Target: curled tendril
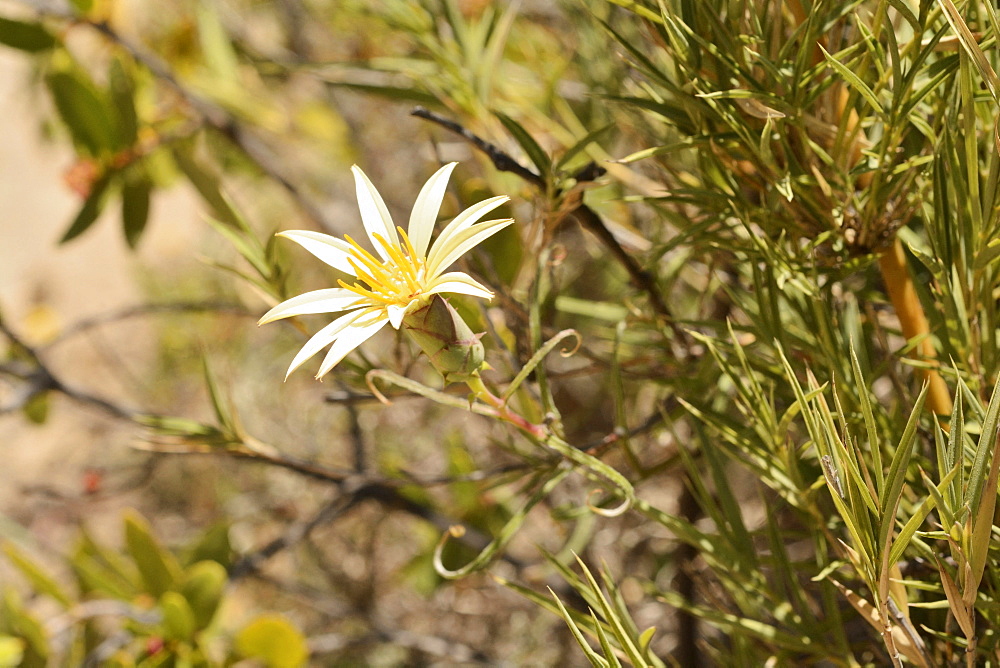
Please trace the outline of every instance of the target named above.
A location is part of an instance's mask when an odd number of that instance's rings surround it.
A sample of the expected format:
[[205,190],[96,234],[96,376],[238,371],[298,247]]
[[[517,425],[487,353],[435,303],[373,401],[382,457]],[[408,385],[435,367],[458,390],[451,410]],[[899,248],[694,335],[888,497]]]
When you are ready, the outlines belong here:
[[[477,403],[470,404],[467,398],[452,395],[429,387],[414,380],[387,370],[379,369],[372,369],[365,376],[369,388],[377,396],[385,396],[380,394],[374,386],[374,381],[379,380],[389,383],[408,391],[431,400],[439,404],[468,411],[489,417],[497,418],[497,412],[493,407]],[[384,403],[388,403],[387,399]]]
[[520,385],[528,376],[559,343],[570,337],[575,337],[577,341],[575,346],[570,351],[559,351],[563,357],[569,357],[577,351],[582,344],[582,338],[576,330],[568,329],[559,332],[543,344],[534,354],[511,382],[501,397],[504,401],[510,398]]
[[582,346],[582,337],[578,333],[574,332],[576,340],[575,345],[571,348],[565,348],[560,350],[559,352],[562,357],[567,358],[573,356]]
[[373,395],[383,404],[387,406],[393,405],[392,403],[377,387],[374,382],[375,378],[381,376],[380,370],[373,370],[368,371],[365,375],[365,381],[367,386]]
[[593,489],[588,495],[586,504],[589,510],[595,514],[603,517],[610,518],[617,517],[621,515],[631,508],[633,501],[627,497],[617,506],[609,509],[601,508],[590,501],[603,490]]
[[551,433],[543,442],[544,445],[562,456],[568,461],[579,466],[582,471],[595,478],[603,479],[610,486],[614,488],[615,492],[623,498],[622,504],[618,507],[607,510],[593,507],[588,501],[588,506],[596,513],[603,516],[612,517],[622,514],[636,502],[634,488],[625,476],[599,459],[567,443]]
[[489,565],[493,559],[509,542],[520,528],[532,508],[548,496],[555,487],[573,471],[567,466],[559,466],[552,476],[539,486],[515,513],[511,517],[498,534],[474,559],[458,569],[450,569],[444,566],[442,559],[443,550],[449,539],[462,537],[465,528],[458,526],[452,526],[441,536],[433,555],[433,566],[438,575],[447,579],[456,579],[480,570]]

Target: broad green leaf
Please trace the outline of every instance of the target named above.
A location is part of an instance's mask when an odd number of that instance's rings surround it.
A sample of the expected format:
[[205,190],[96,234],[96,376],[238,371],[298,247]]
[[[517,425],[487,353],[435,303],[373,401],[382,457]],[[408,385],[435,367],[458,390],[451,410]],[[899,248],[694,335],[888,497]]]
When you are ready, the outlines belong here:
[[44,571],[32,558],[22,552],[12,543],[6,543],[3,547],[4,552],[8,558],[28,580],[36,593],[50,596],[66,608],[70,607],[73,603],[72,599],[55,579]]
[[195,614],[185,597],[179,593],[172,591],[167,591],[159,599],[159,609],[163,617],[163,623],[166,633],[166,637],[174,640],[185,641],[191,641],[198,627],[196,623]]
[[124,236],[128,245],[132,250],[136,248],[148,222],[152,184],[143,174],[130,178],[126,178],[122,186],[122,220]]
[[[990,401],[982,421],[981,431],[972,467],[968,479],[968,486],[964,501],[969,508],[977,510],[980,506],[984,485],[988,474],[986,470],[986,464],[990,457],[994,453],[997,433],[1000,426],[1000,376],[998,376],[991,395]],[[979,399],[973,399],[973,405],[979,405]]]
[[22,413],[27,420],[34,424],[39,425],[44,424],[48,418],[49,410],[49,392],[39,392],[32,395],[27,401],[22,408]]
[[212,74],[223,86],[237,85],[239,81],[238,60],[231,40],[214,5],[210,3],[197,3],[196,8],[197,24],[199,41],[204,59]]
[[113,180],[112,175],[106,174],[95,182],[86,200],[74,220],[58,243],[65,243],[79,236],[89,229],[98,218],[104,207],[109,187]]
[[208,528],[185,552],[184,565],[190,567],[198,562],[208,560],[216,562],[226,568],[231,565],[233,553],[229,538],[229,524],[225,522],[219,522]]
[[880,500],[883,523],[892,523],[895,519],[889,516],[895,512],[905,482],[906,472],[913,450],[920,418],[929,387],[925,385],[916,399],[893,456],[885,482],[885,492]]
[[76,574],[82,590],[86,593],[97,591],[125,600],[131,599],[140,592],[140,578],[134,564],[117,552],[103,547],[96,543],[84,529],[80,534],[79,542],[70,559],[70,565]]
[[115,58],[110,63],[108,73],[108,86],[113,109],[117,122],[118,132],[125,147],[132,147],[137,143],[139,123],[135,106],[135,98],[136,92],[134,82],[125,62],[120,58]]
[[108,101],[101,91],[80,70],[72,69],[65,71],[57,71],[49,74],[46,80],[61,118],[67,126],[76,142],[86,148],[90,155],[95,157],[119,147],[114,131],[113,116]]
[[992,536],[997,499],[998,477],[1000,477],[1000,447],[998,437],[1000,430],[1000,377],[998,379],[992,394],[980,436],[979,451],[989,450],[992,457],[988,477],[982,485],[975,479],[971,479],[975,486],[981,489],[981,494],[971,507],[975,514],[968,548],[969,578],[965,583],[964,598],[967,605],[971,606],[976,598],[976,592],[983,577]]
[[149,526],[145,519],[133,512],[127,512],[124,519],[126,546],[139,571],[148,592],[156,597],[160,597],[167,591],[175,589],[180,577],[180,569],[174,557],[161,546],[152,534]]
[[192,612],[196,630],[204,629],[210,624],[221,602],[228,580],[227,572],[222,565],[214,561],[200,561],[186,570],[181,592],[189,605]]
[[49,665],[48,661],[51,651],[50,645],[43,626],[40,621],[23,606],[19,598],[11,588],[3,592],[0,614],[4,617],[3,621],[11,633],[24,641],[22,661],[19,668],[44,668]]
[[0,635],[0,668],[16,668],[21,665],[24,656],[25,642],[19,638],[14,637],[7,635]]
[[269,668],[295,668],[306,665],[309,655],[306,639],[298,629],[281,615],[260,615],[242,629],[235,638],[236,649],[243,657],[259,659]]
[[51,49],[57,44],[56,39],[40,23],[28,23],[0,17],[0,44],[31,53],[35,53]]

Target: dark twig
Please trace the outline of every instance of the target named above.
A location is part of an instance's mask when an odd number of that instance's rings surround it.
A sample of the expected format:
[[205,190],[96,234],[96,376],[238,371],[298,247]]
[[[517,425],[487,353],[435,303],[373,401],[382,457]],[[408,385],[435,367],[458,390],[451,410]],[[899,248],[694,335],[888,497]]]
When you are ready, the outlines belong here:
[[[583,227],[593,233],[623,267],[629,275],[633,284],[648,295],[651,303],[655,310],[672,325],[673,319],[664,301],[652,274],[644,269],[621,245],[596,213],[584,203],[582,197],[578,197],[578,201],[565,215],[574,216]],[[498,147],[476,135],[460,124],[437,114],[423,107],[415,107],[411,115],[430,121],[464,138],[489,157],[496,169],[517,174],[543,191],[548,187],[544,178],[519,163]],[[586,168],[578,174],[579,180],[590,178],[600,174],[600,168],[594,169]]]
[[[365,501],[374,501],[391,510],[398,510],[427,521],[442,532],[458,522],[443,515],[432,509],[404,496],[398,489],[381,481],[366,480],[362,477],[346,478],[340,485],[340,494],[330,501],[310,520],[294,525],[281,536],[261,548],[243,556],[230,568],[230,578],[235,579],[256,573],[264,562],[280,552],[295,546],[307,538],[318,527],[342,516],[350,509]],[[477,551],[484,549],[491,539],[474,529],[469,529],[461,540]],[[505,554],[500,557],[517,568],[524,565],[518,560]]]
[[294,524],[280,536],[259,549],[245,555],[236,562],[230,569],[230,578],[234,580],[256,572],[262,564],[276,554],[301,542],[317,527],[332,521],[341,516],[359,501],[359,496],[339,494],[334,498],[326,503],[318,513],[307,522]]
[[411,115],[430,121],[464,138],[489,157],[498,170],[516,174],[541,189],[545,189],[546,183],[543,177],[522,165],[497,146],[483,139],[458,123],[437,114],[423,107],[418,106],[411,111]]
[[670,323],[674,322],[672,316],[664,301],[652,274],[641,266],[621,245],[596,213],[581,200],[580,204],[569,214],[577,219],[583,227],[595,235],[625,269],[629,275],[634,285],[647,294],[654,309]]
[[27,371],[20,368],[10,367],[10,371],[0,366],[0,371],[19,378],[25,383],[22,390],[10,404],[0,407],[0,414],[21,409],[35,397],[49,391],[58,392],[79,403],[89,405],[118,418],[134,421],[140,416],[139,412],[123,407],[103,398],[72,387],[57,377],[40,357],[37,350],[26,343],[0,319],[0,333],[7,338],[31,360],[33,368]]
[[97,327],[151,314],[166,313],[224,313],[244,317],[255,317],[259,316],[239,304],[220,302],[175,302],[164,303],[139,304],[77,321],[63,331],[52,341],[38,348],[44,350],[55,346],[70,338]]

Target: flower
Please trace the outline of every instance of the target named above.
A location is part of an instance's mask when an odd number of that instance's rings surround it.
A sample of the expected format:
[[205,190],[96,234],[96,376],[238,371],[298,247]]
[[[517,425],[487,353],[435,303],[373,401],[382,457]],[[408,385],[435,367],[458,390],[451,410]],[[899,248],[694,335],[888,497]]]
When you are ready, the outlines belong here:
[[319,380],[349,353],[388,324],[399,330],[406,315],[426,304],[434,295],[452,293],[492,299],[492,292],[464,272],[445,272],[459,257],[486,239],[515,221],[511,219],[477,221],[510,199],[504,196],[493,197],[467,208],[446,225],[432,245],[430,240],[450,176],[457,163],[450,163],[438,170],[421,189],[411,213],[407,232],[395,226],[380,195],[366,175],[356,166],[352,167],[363,225],[377,255],[372,255],[347,234],[343,240],[318,232],[294,230],[277,234],[296,242],[325,263],[356,278],[353,284],[338,280],[339,287],[311,291],[284,301],[265,313],[258,325],[297,315],[328,313],[344,313],[309,339],[292,361],[285,378],[324,347],[331,346],[316,376]]

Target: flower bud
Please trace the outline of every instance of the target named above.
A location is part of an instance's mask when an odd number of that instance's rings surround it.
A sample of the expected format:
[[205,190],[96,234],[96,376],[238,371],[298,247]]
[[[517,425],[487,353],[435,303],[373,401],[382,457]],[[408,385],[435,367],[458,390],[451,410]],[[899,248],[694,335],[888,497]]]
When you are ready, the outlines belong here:
[[444,298],[434,294],[429,302],[405,316],[402,326],[427,355],[435,369],[439,371],[447,382],[463,382],[478,374],[484,363],[484,348],[480,340],[483,334],[474,334],[455,309]]

